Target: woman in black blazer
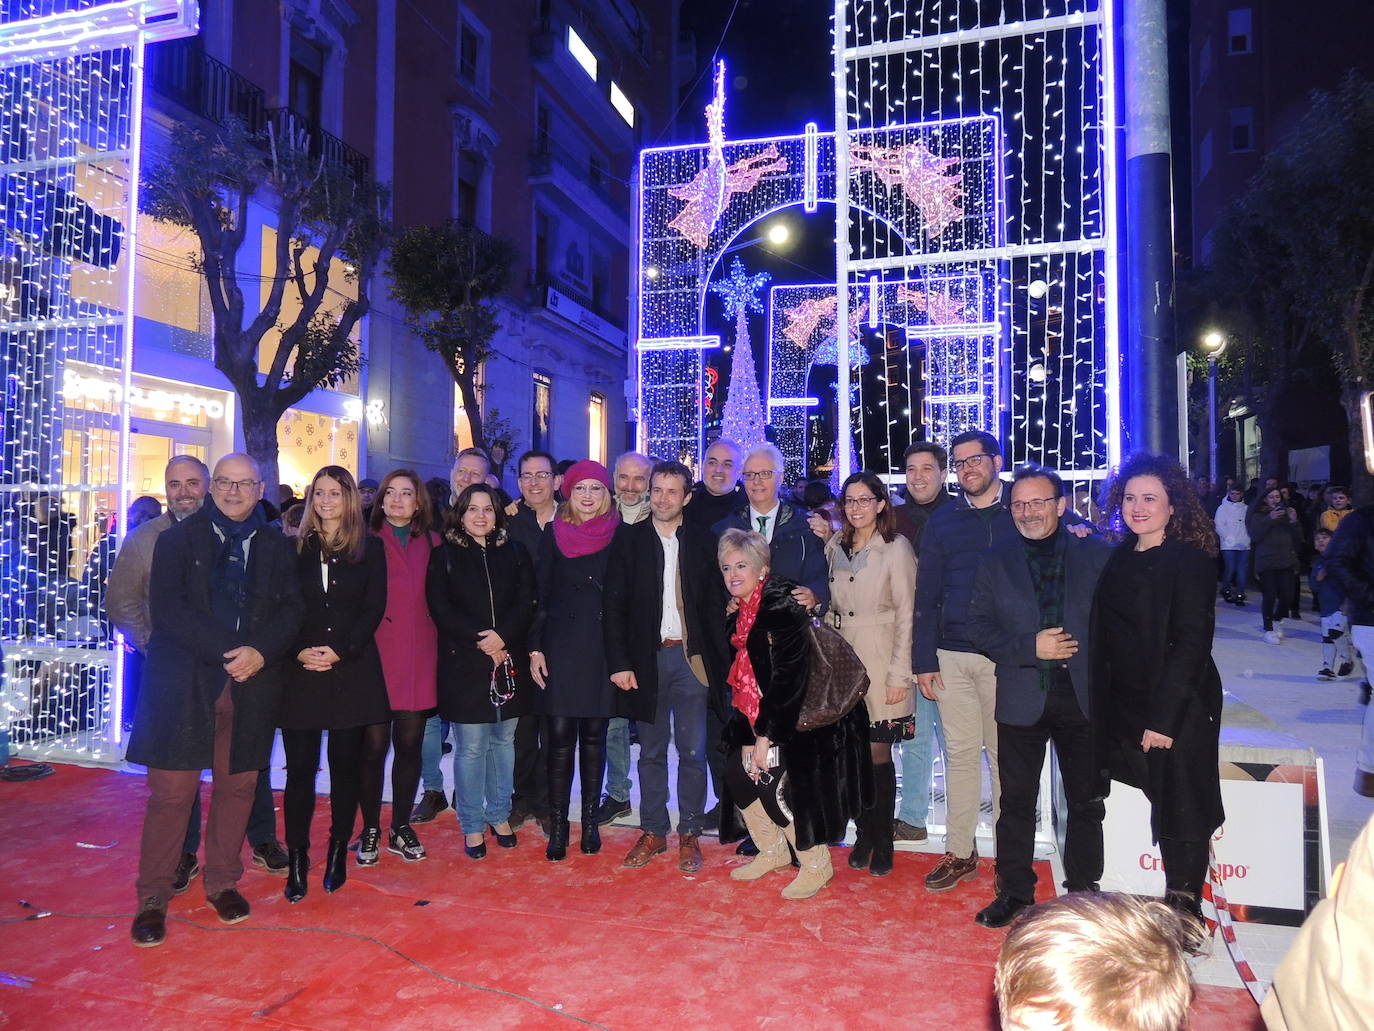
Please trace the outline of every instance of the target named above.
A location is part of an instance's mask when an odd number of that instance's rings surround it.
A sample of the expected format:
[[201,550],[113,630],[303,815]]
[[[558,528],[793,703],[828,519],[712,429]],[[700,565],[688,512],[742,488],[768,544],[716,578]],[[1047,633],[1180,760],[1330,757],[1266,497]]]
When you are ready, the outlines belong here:
[[514,738],[517,719],[530,710],[530,686],[523,658],[527,655],[526,638],[535,612],[535,585],[531,559],[525,549],[507,536],[505,511],[494,489],[480,483],[467,487],[445,517],[444,541],[430,556],[426,585],[427,601],[439,634],[438,677],[438,714],[455,725],[458,740],[455,755],[456,806],[465,837],[465,851],[474,860],[486,856],[485,831],[489,827],[502,847],[513,848],[518,841],[508,821],[513,790]]
[[346,854],[360,807],[364,818],[358,853],[359,865],[375,865],[379,856],[382,766],[387,749],[390,707],[375,636],[386,607],[386,564],[380,541],[366,533],[359,493],[351,472],[339,466],[326,466],[316,474],[307,493],[297,548],[301,589],[306,611],[279,718],[287,764],[284,804],[289,866],[285,897],[293,903],[306,895],[310,823],[313,816],[322,731],[328,730],[331,824],[323,884],[327,893],[337,891],[346,880]]
[[1207,872],[1209,839],[1224,820],[1218,768],[1222,684],[1211,654],[1215,618],[1217,537],[1183,468],[1171,457],[1137,453],[1125,461],[1109,486],[1104,511],[1109,526],[1119,518],[1127,533],[1106,564],[1097,590],[1093,620],[1096,701],[1092,709],[1103,763],[1113,778],[1140,788],[1151,802],[1151,832],[1159,845],[1165,873],[1166,901],[1180,911],[1201,921],[1201,893]]

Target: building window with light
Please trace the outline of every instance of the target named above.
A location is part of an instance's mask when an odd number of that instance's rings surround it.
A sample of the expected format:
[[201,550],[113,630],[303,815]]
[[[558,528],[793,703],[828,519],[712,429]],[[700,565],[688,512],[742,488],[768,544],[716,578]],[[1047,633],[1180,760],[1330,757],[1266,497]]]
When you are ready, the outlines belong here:
[[534,393],[532,411],[531,449],[538,450],[550,450],[551,444],[552,383],[550,374],[541,370],[535,370],[533,374],[533,383]]
[[606,447],[607,435],[607,403],[605,395],[596,391],[590,393],[588,409],[588,458],[606,465],[607,461]]
[[1252,25],[1252,12],[1250,8],[1240,8],[1228,11],[1228,36],[1227,53],[1231,55],[1249,53],[1253,51]]

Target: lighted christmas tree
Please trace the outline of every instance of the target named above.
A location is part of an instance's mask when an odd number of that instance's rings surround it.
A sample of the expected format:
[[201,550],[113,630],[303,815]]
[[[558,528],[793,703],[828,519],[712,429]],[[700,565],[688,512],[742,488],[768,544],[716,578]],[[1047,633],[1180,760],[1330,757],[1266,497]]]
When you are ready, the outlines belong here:
[[726,315],[735,318],[735,336],[727,398],[724,406],[721,432],[722,438],[734,441],[746,450],[765,441],[766,414],[757,377],[747,316],[751,312],[763,313],[763,300],[759,295],[772,277],[767,273],[748,274],[738,257],[732,261],[729,277],[710,286],[710,290],[721,297]]

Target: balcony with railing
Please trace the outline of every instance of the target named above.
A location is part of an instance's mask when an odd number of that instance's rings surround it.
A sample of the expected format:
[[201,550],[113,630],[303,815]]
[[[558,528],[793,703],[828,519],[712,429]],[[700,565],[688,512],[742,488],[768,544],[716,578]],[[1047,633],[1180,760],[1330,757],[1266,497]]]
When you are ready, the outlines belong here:
[[153,90],[197,116],[224,127],[233,116],[241,119],[252,134],[265,134],[269,123],[278,139],[293,133],[305,133],[310,154],[346,171],[357,180],[366,179],[371,168],[368,157],[290,108],[267,108],[266,91],[208,54],[194,39],[187,39],[157,44],[149,48],[147,63],[148,84]]

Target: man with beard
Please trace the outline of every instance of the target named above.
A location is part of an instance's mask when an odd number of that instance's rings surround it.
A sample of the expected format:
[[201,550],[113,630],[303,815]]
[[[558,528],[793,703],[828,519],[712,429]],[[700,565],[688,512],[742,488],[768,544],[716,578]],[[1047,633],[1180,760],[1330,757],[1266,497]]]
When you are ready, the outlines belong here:
[[1094,593],[1111,548],[1098,538],[1077,538],[1060,526],[1067,507],[1062,479],[1051,469],[1028,465],[1014,473],[1008,506],[1020,538],[984,553],[978,569],[967,623],[970,639],[996,666],[996,715],[1001,804],[996,826],[997,890],[995,900],[976,915],[977,922],[987,927],[1004,927],[1036,900],[1033,858],[1037,796],[1047,741],[1054,741],[1068,807],[1064,854],[1065,886],[1071,891],[1096,891],[1103,867],[1104,784],[1095,766],[1089,715],[1091,660],[1090,622]]

